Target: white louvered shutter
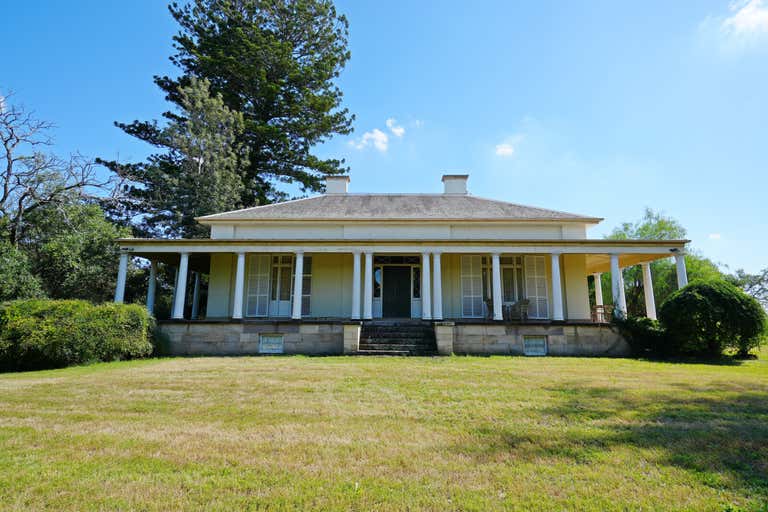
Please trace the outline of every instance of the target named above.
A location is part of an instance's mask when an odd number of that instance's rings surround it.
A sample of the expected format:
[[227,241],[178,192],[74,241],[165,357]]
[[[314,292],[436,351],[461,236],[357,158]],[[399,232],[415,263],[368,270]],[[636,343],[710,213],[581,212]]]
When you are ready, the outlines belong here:
[[549,317],[548,296],[548,292],[545,260],[545,256],[536,256],[526,255],[524,264],[525,270],[526,298],[530,301],[529,310],[529,317],[537,319],[545,319]]
[[462,303],[462,317],[471,318],[483,317],[483,302],[482,269],[481,256],[477,255],[462,255],[461,260],[461,281]]
[[268,313],[271,260],[269,254],[256,254],[250,256],[248,268],[248,276],[246,316],[257,317],[266,317]]

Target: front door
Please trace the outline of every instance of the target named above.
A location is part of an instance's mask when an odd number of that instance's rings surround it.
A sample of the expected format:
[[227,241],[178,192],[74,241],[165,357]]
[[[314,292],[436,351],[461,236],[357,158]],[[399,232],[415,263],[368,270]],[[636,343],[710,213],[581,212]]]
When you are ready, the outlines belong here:
[[411,315],[411,268],[408,266],[384,266],[383,293],[383,316],[391,318],[409,318]]

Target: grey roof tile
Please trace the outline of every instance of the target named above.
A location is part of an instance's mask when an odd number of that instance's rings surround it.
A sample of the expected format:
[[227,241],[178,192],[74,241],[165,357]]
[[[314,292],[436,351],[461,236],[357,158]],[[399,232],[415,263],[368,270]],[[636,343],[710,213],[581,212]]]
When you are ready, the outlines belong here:
[[248,220],[451,220],[539,220],[550,221],[554,220],[596,222],[602,219],[592,217],[465,195],[434,194],[330,194],[199,217],[199,221]]

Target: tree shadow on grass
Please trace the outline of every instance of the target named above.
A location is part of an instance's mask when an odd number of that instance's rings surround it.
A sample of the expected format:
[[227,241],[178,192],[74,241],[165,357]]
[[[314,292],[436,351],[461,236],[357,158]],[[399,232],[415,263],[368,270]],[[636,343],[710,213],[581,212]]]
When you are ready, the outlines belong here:
[[704,485],[717,489],[727,489],[761,500],[768,499],[768,388],[744,391],[725,384],[708,386],[704,392],[699,388],[675,384],[676,391],[670,391],[636,394],[626,390],[601,387],[568,386],[548,389],[554,399],[549,406],[531,412],[541,424],[541,429],[529,423],[526,428],[479,428],[475,433],[479,442],[472,446],[454,446],[457,450],[482,462],[507,456],[520,461],[531,462],[549,458],[569,460],[576,464],[610,463],[610,450],[623,448],[647,450],[646,455],[653,464],[677,467],[688,472]]

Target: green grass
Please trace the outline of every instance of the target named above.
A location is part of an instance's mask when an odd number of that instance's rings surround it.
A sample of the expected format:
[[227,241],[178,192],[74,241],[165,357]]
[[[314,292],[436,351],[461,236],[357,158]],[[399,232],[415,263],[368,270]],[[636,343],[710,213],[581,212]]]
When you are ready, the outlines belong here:
[[768,353],[762,359],[733,365],[677,364],[615,359],[551,358],[316,358],[294,357],[167,359],[120,363],[0,376],[0,508],[32,510],[129,509],[154,510],[242,509],[433,510],[726,510],[768,510]]

